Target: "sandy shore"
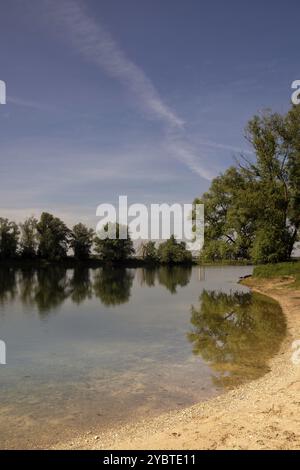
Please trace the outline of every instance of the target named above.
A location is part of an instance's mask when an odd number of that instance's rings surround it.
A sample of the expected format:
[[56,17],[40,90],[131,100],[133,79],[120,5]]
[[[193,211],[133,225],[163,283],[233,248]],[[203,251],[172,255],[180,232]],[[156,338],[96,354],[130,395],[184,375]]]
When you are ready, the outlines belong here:
[[270,364],[271,371],[262,378],[242,386],[219,397],[184,410],[163,415],[155,419],[147,420],[99,435],[87,434],[55,448],[69,449],[233,449],[300,449],[300,365],[294,365],[291,359],[293,340],[300,340],[300,291],[292,290],[286,285],[287,281],[276,281],[268,282],[249,279],[248,284],[255,290],[270,296],[279,302],[287,318],[287,335],[278,354]]

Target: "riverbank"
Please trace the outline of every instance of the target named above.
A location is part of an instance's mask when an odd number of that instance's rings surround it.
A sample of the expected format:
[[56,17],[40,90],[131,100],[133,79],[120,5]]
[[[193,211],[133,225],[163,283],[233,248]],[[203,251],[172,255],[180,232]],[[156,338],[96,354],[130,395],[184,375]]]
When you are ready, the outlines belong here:
[[70,449],[300,449],[300,365],[294,365],[291,359],[293,341],[300,339],[300,290],[291,289],[289,279],[268,280],[248,278],[244,282],[254,290],[272,297],[280,303],[287,320],[287,335],[281,346],[279,353],[270,362],[270,372],[258,380],[239,387],[225,394],[187,409],[169,413],[154,419],[148,419],[136,424],[122,427],[103,434],[92,432],[55,447]]

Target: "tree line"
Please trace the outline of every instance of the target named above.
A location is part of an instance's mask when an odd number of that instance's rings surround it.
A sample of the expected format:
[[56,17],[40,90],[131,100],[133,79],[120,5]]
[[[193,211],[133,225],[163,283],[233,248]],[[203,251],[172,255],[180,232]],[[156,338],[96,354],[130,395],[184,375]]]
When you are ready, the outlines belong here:
[[290,259],[296,242],[299,240],[300,215],[300,105],[292,107],[287,114],[282,115],[268,111],[256,116],[250,120],[246,128],[245,136],[253,149],[253,158],[242,155],[235,165],[213,180],[209,189],[201,198],[196,199],[193,203],[203,203],[205,208],[205,242],[200,257],[200,261],[241,260],[248,260],[256,264],[286,261]]
[[[0,259],[41,259],[51,261],[59,261],[67,258],[70,251],[76,260],[87,260],[92,257],[100,260],[105,263],[112,263],[125,262],[137,255],[127,227],[127,239],[119,239],[120,226],[116,223],[116,239],[103,239],[98,237],[94,231],[81,223],[76,224],[71,231],[62,220],[49,213],[43,212],[39,220],[33,217],[29,217],[22,223],[18,224],[5,218],[0,218]],[[184,242],[177,241],[173,235],[170,239],[157,245],[154,241],[145,242],[140,246],[138,256],[148,264],[176,264],[192,262],[192,254],[187,250]],[[108,225],[103,228],[107,231]]]
[[[195,199],[194,204],[204,204],[205,216],[204,246],[200,254],[200,262],[245,260],[257,264],[272,263],[288,261],[291,257],[295,244],[299,239],[300,217],[300,105],[292,107],[287,114],[282,115],[268,111],[253,117],[246,127],[245,137],[253,147],[253,157],[242,156],[235,164],[213,180],[209,189],[201,198]],[[0,217],[0,259],[10,259],[18,257],[30,259],[38,258],[54,261],[66,258],[71,250],[75,259],[85,260],[93,256],[105,262],[123,262],[137,255],[127,228],[128,236],[127,240],[119,239],[119,228],[117,224],[117,239],[101,239],[90,229],[80,222],[70,230],[63,221],[49,213],[43,212],[39,220],[32,217],[19,224]],[[139,249],[139,257],[148,263],[174,264],[192,262],[192,254],[187,250],[184,242],[178,242],[172,235],[170,239],[157,245],[154,241],[145,242]]]

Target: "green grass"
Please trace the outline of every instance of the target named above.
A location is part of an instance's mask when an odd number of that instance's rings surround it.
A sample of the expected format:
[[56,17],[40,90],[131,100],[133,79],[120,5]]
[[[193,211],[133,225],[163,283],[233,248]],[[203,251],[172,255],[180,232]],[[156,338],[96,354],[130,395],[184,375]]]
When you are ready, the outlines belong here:
[[247,260],[229,260],[209,261],[203,261],[199,260],[201,261],[197,261],[197,264],[201,266],[247,266],[251,266],[254,264]]
[[260,265],[255,267],[253,273],[253,278],[268,278],[266,279],[275,278],[284,278],[290,276],[294,277],[295,281],[292,285],[293,288],[297,287],[298,289],[300,286],[300,261],[296,261],[292,262],[288,262],[275,264]]

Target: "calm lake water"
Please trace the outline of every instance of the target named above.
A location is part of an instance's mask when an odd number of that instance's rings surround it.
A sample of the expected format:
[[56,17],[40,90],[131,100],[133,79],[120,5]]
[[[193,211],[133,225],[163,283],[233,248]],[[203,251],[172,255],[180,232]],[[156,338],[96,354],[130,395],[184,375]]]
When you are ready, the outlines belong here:
[[1,388],[0,417],[0,448],[44,447],[88,431],[97,433],[109,427],[174,409],[182,408],[221,393],[226,389],[259,377],[268,371],[267,361],[276,353],[285,334],[285,320],[278,304],[263,296],[250,293],[247,288],[237,284],[239,277],[251,273],[251,267],[161,268],[156,270],[142,269],[66,269],[59,267],[43,269],[19,270],[1,267],[0,272],[0,339],[5,341],[7,346],[7,366],[0,365]]

